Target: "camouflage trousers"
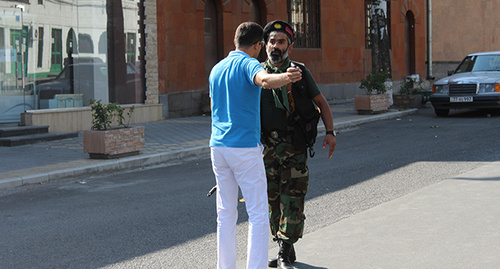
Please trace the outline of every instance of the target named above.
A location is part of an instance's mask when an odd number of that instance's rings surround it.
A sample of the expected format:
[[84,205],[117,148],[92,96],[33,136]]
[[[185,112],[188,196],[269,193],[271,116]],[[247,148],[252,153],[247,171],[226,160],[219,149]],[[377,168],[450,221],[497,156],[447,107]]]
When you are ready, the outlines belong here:
[[296,151],[292,143],[292,136],[290,135],[283,138],[269,138],[266,142],[264,153],[264,159],[268,188],[268,197],[270,224],[271,232],[275,240],[280,239],[288,243],[292,244],[302,237],[305,217],[304,212],[304,201],[308,186],[309,178],[307,163],[307,150],[301,151]]

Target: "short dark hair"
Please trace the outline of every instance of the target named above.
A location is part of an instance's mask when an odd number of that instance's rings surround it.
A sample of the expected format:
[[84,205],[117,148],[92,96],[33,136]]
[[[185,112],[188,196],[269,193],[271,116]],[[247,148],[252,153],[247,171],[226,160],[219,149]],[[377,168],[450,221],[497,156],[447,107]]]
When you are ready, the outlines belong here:
[[245,22],[240,24],[236,30],[234,39],[235,39],[237,48],[238,47],[245,48],[247,48],[260,41],[263,39],[263,28],[258,24],[254,22]]

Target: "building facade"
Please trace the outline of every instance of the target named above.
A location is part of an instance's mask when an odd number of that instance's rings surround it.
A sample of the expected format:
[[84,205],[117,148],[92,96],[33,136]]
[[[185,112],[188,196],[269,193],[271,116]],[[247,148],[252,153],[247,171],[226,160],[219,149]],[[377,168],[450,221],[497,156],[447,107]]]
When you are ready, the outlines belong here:
[[437,79],[447,76],[447,71],[455,69],[463,58],[468,54],[476,52],[491,51],[495,51],[500,50],[500,22],[496,18],[500,11],[500,1],[479,0],[475,1],[465,0],[442,0],[438,1],[434,0],[432,4],[432,59],[433,63],[432,67],[432,75]]
[[[263,26],[268,22],[278,19],[288,21],[294,28],[297,36],[291,56],[296,61],[304,63],[310,69],[326,98],[350,98],[359,92],[359,82],[371,70],[374,63],[372,57],[383,58],[384,66],[391,72],[393,80],[402,80],[406,75],[415,74],[425,77],[426,71],[426,0],[363,1],[341,0],[333,1],[317,0],[164,0],[157,2],[158,26],[158,53],[159,99],[163,106],[163,117],[174,117],[194,115],[208,111],[208,99],[207,78],[212,66],[234,49],[233,38],[236,27],[243,21],[255,21]],[[379,32],[371,42],[374,36],[371,31]],[[378,50],[373,53],[374,43]]]
[[[207,78],[212,67],[234,49],[234,31],[241,22],[254,21],[262,25],[277,19],[288,21],[294,27],[296,38],[291,56],[293,60],[304,63],[312,73],[327,99],[351,98],[360,91],[359,83],[374,66],[390,72],[394,81],[401,80],[407,75],[418,74],[423,78],[426,73],[426,4],[428,0],[335,0],[125,0],[84,0],[62,1],[27,0],[0,0],[0,108],[0,124],[23,123],[29,125],[51,125],[51,131],[71,131],[87,129],[89,124],[88,115],[90,99],[135,105],[137,118],[131,122],[143,122],[167,118],[199,115],[209,111]],[[73,126],[80,121],[86,123]]]
[[[6,125],[23,123],[23,117],[29,116],[30,121],[28,125],[49,125],[51,131],[70,131],[88,129],[90,122],[88,108],[90,100],[100,100],[105,103],[116,102],[123,104],[158,104],[158,97],[154,94],[155,84],[151,85],[153,94],[147,92],[148,83],[145,78],[155,72],[146,72],[146,46],[147,30],[151,31],[151,25],[155,25],[156,7],[156,0],[84,0],[62,1],[28,0],[0,0],[0,125]],[[138,115],[155,113],[144,106],[140,106]],[[146,19],[146,9],[149,5],[148,10],[153,18]],[[161,111],[151,119],[161,119]],[[142,116],[136,121],[146,121],[147,117]],[[63,129],[70,126],[71,130]],[[156,58],[149,58],[157,62]],[[149,43],[155,47],[154,42]]]

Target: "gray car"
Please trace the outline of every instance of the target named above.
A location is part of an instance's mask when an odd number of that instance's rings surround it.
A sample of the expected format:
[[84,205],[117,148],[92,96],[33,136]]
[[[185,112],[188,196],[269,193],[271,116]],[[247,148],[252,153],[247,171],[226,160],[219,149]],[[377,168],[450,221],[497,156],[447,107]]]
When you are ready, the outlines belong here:
[[455,70],[449,71],[448,76],[435,82],[432,88],[432,93],[430,100],[437,116],[448,116],[450,109],[496,109],[500,108],[500,51],[493,52],[485,52],[469,54],[462,61]]

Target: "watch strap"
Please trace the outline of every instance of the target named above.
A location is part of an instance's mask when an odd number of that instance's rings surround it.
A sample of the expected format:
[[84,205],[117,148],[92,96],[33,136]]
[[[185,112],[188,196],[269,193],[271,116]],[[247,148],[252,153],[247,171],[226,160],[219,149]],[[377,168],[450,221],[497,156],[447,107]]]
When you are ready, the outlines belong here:
[[335,138],[336,136],[336,132],[334,131],[326,131],[326,135],[330,134],[334,136]]

